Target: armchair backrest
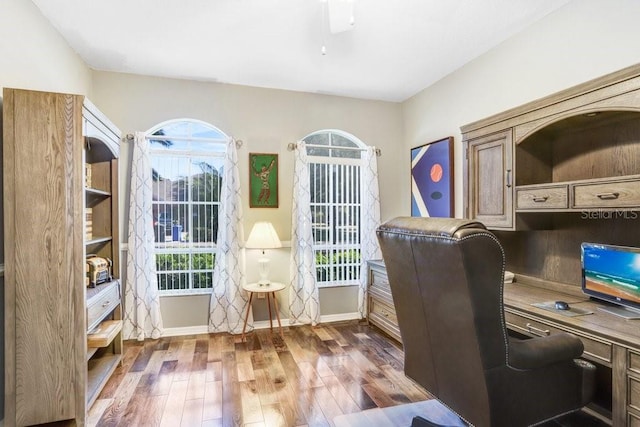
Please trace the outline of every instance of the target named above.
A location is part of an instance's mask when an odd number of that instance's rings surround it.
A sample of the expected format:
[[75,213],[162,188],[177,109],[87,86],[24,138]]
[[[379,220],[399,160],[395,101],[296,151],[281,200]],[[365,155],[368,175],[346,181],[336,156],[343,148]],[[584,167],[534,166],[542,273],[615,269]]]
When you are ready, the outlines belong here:
[[377,233],[384,259],[395,305],[405,353],[405,374],[414,380],[466,419],[478,420],[478,425],[490,425],[489,399],[487,391],[486,374],[489,370],[505,366],[507,362],[507,334],[504,317],[502,293],[504,269],[504,252],[498,240],[481,223],[469,220],[434,218],[397,218],[379,226]]

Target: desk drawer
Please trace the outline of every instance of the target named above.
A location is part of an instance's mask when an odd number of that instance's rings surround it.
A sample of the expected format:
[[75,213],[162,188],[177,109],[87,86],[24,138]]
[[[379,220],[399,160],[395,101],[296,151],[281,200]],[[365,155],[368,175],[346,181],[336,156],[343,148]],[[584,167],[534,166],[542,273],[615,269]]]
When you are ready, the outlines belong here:
[[392,301],[392,295],[387,275],[383,272],[372,270],[371,273],[371,278],[370,289],[373,293],[381,295]]
[[99,294],[90,299],[87,304],[87,325],[88,331],[92,329],[112,311],[120,304],[120,290],[117,282],[113,282]]
[[628,390],[627,388],[628,396],[628,402],[629,406],[637,411],[640,411],[640,379],[632,376],[627,376],[628,382]]
[[640,375],[640,354],[637,353],[630,350],[628,350],[628,369]]
[[[564,332],[564,330],[547,324],[543,322],[530,319],[510,312],[506,312],[505,317],[508,328],[520,333],[531,336],[547,336],[555,333]],[[612,348],[611,344],[581,334],[574,331],[569,332],[580,338],[584,346],[584,354],[600,361],[611,363]]]
[[400,332],[395,309],[387,304],[384,300],[374,297],[369,298],[368,318],[369,322],[379,327],[393,337],[400,341]]
[[516,189],[516,209],[542,209],[565,209],[569,207],[568,196],[568,188],[565,184],[561,186],[549,187],[519,188]]
[[575,208],[600,208],[635,207],[640,206],[640,179],[631,179],[612,182],[585,184],[573,184],[573,199]]

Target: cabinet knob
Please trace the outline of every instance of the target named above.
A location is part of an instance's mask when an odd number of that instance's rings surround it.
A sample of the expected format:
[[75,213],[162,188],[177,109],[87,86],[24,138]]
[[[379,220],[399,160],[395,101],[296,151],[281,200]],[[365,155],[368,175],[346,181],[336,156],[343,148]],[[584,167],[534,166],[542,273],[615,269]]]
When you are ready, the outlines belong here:
[[604,200],[614,200],[618,198],[619,197],[619,193],[617,192],[612,192],[608,193],[600,193],[596,195],[599,199]]
[[539,203],[543,203],[547,201],[549,197],[550,196],[536,196],[534,195],[532,199],[533,199],[534,202]]
[[549,336],[550,334],[550,330],[546,329],[541,329],[534,326],[530,323],[526,323],[527,330],[531,333],[535,335],[542,336]]
[[101,307],[104,308],[110,305],[110,301],[107,301],[103,303]]

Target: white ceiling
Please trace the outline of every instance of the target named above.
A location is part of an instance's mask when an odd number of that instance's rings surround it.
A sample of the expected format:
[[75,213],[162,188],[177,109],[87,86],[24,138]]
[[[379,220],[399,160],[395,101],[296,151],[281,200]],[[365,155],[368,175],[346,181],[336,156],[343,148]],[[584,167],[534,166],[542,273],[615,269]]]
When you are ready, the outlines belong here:
[[[208,81],[400,102],[408,98],[562,6],[571,0],[353,0],[355,23],[350,31],[330,34],[328,3],[316,0],[32,0],[46,17],[92,69]],[[321,54],[322,45],[326,44],[326,55]]]

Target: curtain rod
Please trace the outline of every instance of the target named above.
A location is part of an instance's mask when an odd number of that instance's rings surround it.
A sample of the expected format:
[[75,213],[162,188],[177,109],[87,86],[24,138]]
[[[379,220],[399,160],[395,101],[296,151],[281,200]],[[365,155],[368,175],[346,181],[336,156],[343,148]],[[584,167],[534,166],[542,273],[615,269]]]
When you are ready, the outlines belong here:
[[[169,139],[187,141],[201,141],[205,142],[213,140],[210,138],[188,137],[175,137],[171,136],[164,139]],[[145,139],[150,140],[161,140],[163,136],[159,135],[145,135]],[[129,133],[122,139],[129,141],[134,140],[134,134]],[[243,147],[243,141],[234,139],[237,148]]]
[[[357,151],[365,151],[367,148],[355,147],[350,147],[328,146],[322,145],[306,144],[306,147],[325,149],[334,150]],[[294,151],[297,147],[299,143],[289,143],[287,147],[288,151]],[[373,147],[377,157],[382,155],[381,149]]]

